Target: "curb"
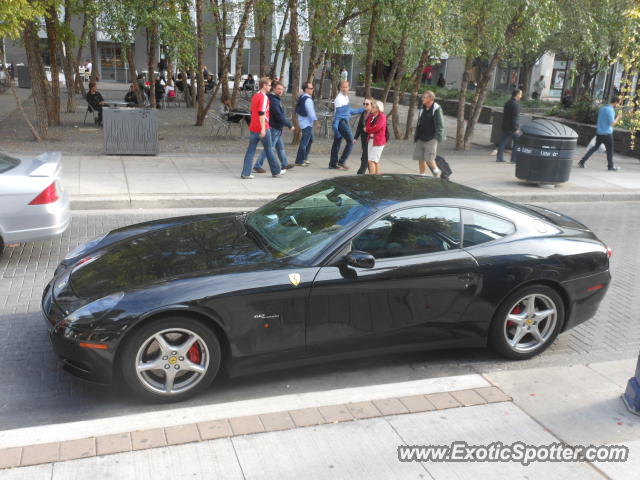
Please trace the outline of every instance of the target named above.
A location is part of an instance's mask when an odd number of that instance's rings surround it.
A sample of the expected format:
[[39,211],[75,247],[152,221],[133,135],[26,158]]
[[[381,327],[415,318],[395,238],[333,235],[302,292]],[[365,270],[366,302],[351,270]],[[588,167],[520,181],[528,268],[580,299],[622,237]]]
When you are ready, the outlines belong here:
[[156,428],[42,444],[0,449],[0,470],[66,461],[206,441],[225,438],[347,422],[397,415],[410,414],[512,401],[513,400],[495,385],[478,388],[409,396],[314,407],[221,419],[161,428]]
[[[243,208],[248,207],[253,208],[261,206],[277,197],[281,193],[275,192],[270,194],[239,196],[217,195],[132,195],[101,196],[93,195],[75,195],[70,200],[72,210],[140,209],[153,208]],[[518,203],[535,202],[598,202],[607,201],[611,202],[634,201],[640,201],[640,192],[566,192],[543,191],[518,193],[511,191],[507,192],[495,192],[490,195]]]

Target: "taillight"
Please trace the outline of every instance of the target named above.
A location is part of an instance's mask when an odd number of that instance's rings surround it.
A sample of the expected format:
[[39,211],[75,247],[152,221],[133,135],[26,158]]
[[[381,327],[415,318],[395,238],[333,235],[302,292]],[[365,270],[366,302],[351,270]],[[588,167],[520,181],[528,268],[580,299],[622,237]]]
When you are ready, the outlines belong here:
[[612,250],[611,247],[607,247],[607,250],[606,248],[608,258],[611,258],[612,254]]
[[55,181],[51,184],[29,203],[29,205],[39,205],[53,203],[59,199],[58,194],[56,188],[56,183]]

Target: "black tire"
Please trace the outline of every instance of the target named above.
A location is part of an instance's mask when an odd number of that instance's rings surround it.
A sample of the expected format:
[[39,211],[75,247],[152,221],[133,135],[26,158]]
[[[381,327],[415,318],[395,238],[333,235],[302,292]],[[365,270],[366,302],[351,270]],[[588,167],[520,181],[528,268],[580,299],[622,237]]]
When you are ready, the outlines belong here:
[[[489,332],[489,345],[497,352],[508,358],[518,360],[528,359],[542,352],[553,343],[564,323],[565,317],[565,310],[564,303],[557,291],[547,285],[529,285],[518,290],[505,299],[495,313]],[[542,313],[556,311],[552,314],[548,314],[543,318]],[[533,301],[533,311],[527,309]]]
[[[120,371],[125,384],[137,395],[145,399],[160,403],[183,401],[194,396],[205,389],[212,383],[220,369],[222,356],[220,343],[215,333],[202,322],[189,317],[173,316],[152,321],[136,330],[126,339],[119,360]],[[167,390],[168,379],[166,371],[170,371],[174,377],[173,389]],[[182,351],[177,347],[187,345],[189,340],[194,342],[192,347]],[[159,336],[167,342],[163,351],[160,347]],[[138,366],[145,364],[151,368],[138,372]],[[190,370],[195,367],[201,368],[202,372]]]

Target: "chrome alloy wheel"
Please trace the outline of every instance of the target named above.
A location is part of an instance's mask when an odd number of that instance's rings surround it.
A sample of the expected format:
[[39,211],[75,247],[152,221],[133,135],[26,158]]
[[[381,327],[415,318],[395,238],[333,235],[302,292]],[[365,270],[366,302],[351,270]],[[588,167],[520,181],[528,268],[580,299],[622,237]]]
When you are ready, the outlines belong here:
[[209,367],[210,357],[208,348],[204,340],[197,334],[189,330],[181,328],[171,328],[156,333],[143,342],[137,352],[135,362],[135,368],[137,376],[143,386],[150,391],[165,395],[175,395],[192,389],[203,379]]
[[558,312],[554,301],[548,296],[539,293],[528,295],[516,302],[510,309],[505,319],[503,331],[507,343],[514,352],[527,353],[537,349],[548,342],[553,335],[558,319]]

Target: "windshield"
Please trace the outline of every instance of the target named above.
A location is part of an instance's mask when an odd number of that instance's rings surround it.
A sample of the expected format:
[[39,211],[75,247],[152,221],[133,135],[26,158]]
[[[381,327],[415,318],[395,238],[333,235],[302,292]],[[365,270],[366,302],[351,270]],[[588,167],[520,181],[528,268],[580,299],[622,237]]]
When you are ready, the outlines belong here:
[[17,158],[10,157],[4,154],[0,153],[0,173],[6,172],[7,171],[19,165],[20,164],[20,160],[16,159]]
[[296,256],[303,261],[310,260],[332,243],[341,232],[359,220],[373,212],[374,208],[363,204],[355,197],[335,186],[328,187],[325,182],[308,186],[267,204],[247,216],[247,226],[257,233],[270,249],[274,250],[278,256]]

